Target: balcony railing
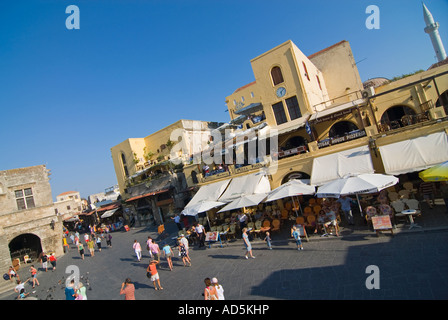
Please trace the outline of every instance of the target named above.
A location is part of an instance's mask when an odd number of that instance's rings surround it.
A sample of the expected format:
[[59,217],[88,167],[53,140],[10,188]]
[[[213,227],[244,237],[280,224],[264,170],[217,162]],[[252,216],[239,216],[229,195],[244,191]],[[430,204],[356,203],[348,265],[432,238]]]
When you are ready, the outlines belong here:
[[323,148],[333,145],[353,140],[366,136],[366,134],[365,130],[357,130],[350,132],[346,135],[339,137],[332,138],[328,138],[318,142],[318,144],[317,144],[320,149]]

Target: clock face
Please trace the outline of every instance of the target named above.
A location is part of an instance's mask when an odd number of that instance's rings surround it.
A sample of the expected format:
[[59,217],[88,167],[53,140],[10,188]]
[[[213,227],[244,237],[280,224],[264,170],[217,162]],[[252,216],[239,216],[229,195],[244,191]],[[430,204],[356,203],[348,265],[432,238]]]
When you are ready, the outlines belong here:
[[277,97],[281,98],[282,97],[286,94],[286,89],[283,87],[279,87],[276,91]]

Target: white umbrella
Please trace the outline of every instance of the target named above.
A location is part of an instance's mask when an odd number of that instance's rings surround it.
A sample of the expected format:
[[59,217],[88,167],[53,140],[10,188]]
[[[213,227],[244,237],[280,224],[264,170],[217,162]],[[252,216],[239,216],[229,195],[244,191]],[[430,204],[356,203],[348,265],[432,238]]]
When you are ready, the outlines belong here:
[[231,211],[229,210],[237,209],[245,207],[255,206],[257,205],[266,198],[267,194],[268,193],[260,193],[258,194],[244,195],[239,198],[234,200],[228,204],[220,210],[217,212]]
[[356,195],[360,211],[362,216],[362,209],[359,202],[358,194],[375,193],[398,183],[398,178],[394,176],[379,174],[361,174],[357,175],[350,175],[327,183],[318,188],[316,195],[319,197],[329,197],[338,198],[345,195]]
[[[288,197],[292,197],[302,195],[310,195],[315,193],[315,186],[309,185],[302,182],[301,180],[293,179],[273,190],[269,193],[266,202],[272,201]],[[300,201],[299,202],[300,211],[301,210]],[[297,210],[296,213],[297,216]]]
[[216,207],[221,206],[226,204],[225,202],[213,201],[209,200],[207,201],[202,201],[187,207],[185,207],[181,214],[185,215],[194,216],[198,214],[199,213],[204,212]]

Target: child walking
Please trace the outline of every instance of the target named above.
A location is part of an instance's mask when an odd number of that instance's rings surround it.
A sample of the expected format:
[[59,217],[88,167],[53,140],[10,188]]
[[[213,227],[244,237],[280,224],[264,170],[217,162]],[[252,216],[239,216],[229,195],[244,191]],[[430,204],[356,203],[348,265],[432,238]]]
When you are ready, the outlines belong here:
[[293,236],[295,240],[297,245],[297,249],[299,250],[303,250],[302,242],[301,241],[300,234],[296,227],[294,225],[292,229],[293,229],[292,236]]
[[270,233],[268,232],[266,232],[266,238],[265,236],[264,241],[266,241],[267,245],[270,250],[272,250],[271,244],[271,240]]

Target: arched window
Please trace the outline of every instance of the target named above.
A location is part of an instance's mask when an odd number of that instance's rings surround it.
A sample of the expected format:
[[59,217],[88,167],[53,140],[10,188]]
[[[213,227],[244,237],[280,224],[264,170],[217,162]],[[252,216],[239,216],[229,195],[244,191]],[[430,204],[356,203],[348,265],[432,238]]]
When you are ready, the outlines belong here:
[[402,105],[398,105],[389,108],[384,112],[380,120],[381,124],[384,124],[389,125],[391,129],[395,129],[401,127],[403,124],[401,120],[405,116],[411,115],[409,116],[415,115],[415,111],[411,108],[407,106]]
[[330,128],[329,133],[329,137],[332,138],[336,138],[341,137],[346,135],[350,132],[353,131],[358,130],[358,127],[353,123],[349,121],[341,121],[336,123]]
[[445,114],[446,112],[448,115],[448,90],[441,94],[436,102],[436,107],[438,107],[443,106],[445,110]]
[[284,81],[280,67],[276,66],[271,69],[271,75],[274,86],[283,82],[285,82]]

